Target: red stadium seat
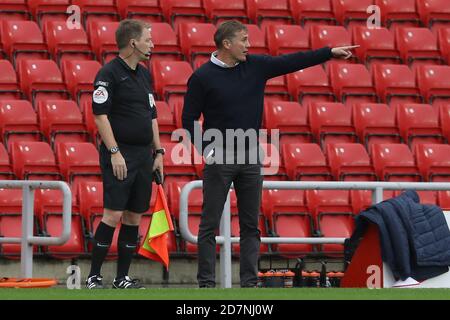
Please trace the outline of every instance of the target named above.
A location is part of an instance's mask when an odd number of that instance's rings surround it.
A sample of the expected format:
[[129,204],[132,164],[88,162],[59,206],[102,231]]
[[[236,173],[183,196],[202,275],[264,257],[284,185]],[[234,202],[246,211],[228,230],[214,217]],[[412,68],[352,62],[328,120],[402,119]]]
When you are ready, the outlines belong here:
[[167,156],[164,159],[164,175],[183,176],[196,176],[196,172],[193,164],[191,151],[183,144],[181,143],[170,142],[163,145],[166,151]]
[[351,34],[342,26],[334,26],[321,25],[317,26],[311,26],[310,30],[311,48],[314,49],[318,49],[327,46],[332,47],[336,47],[350,45],[352,44]]
[[56,164],[55,157],[50,145],[45,142],[26,141],[22,142],[14,142],[11,146],[11,159],[14,172],[19,179],[32,180],[60,180],[61,176],[57,165]]
[[[84,218],[86,222],[86,229],[89,235],[89,238],[93,239],[96,229],[102,218],[103,214],[103,182],[94,181],[82,181],[78,186],[78,190],[77,195],[79,200],[78,201],[80,205],[80,213]],[[112,242],[108,252],[108,255],[110,259],[117,257],[117,243],[120,226],[120,222],[114,233]],[[92,245],[88,244],[88,251],[92,250]]]
[[395,109],[385,104],[363,103],[359,104],[357,103],[353,105],[353,123],[359,139],[366,146],[367,150],[371,150],[370,146],[374,143],[397,143],[402,142],[398,127],[396,124]]
[[6,20],[28,20],[31,18],[31,14],[28,9],[27,5],[27,1],[23,0],[4,0],[0,2],[0,17],[1,21]]
[[264,122],[264,127],[268,130],[278,129],[280,132],[281,138],[280,143],[284,143],[283,138],[287,138],[292,139],[298,142],[311,142],[312,134],[307,120],[306,109],[296,102],[290,101],[270,101],[266,103],[263,116]]
[[370,16],[370,13],[367,12],[367,8],[373,4],[373,0],[332,0],[332,5],[335,16],[339,24],[344,26],[356,24],[366,25],[366,22]]
[[115,33],[119,25],[119,22],[99,21],[91,21],[88,25],[88,32],[90,39],[91,46],[96,55],[97,59],[103,64],[113,59],[118,53],[118,49],[116,43]]
[[402,138],[405,140],[413,151],[416,144],[427,143],[441,143],[445,140],[439,123],[438,114],[431,105],[423,104],[402,104],[397,106],[397,121]]
[[259,149],[260,155],[262,155],[262,165],[264,180],[269,181],[281,181],[288,180],[288,178],[280,152],[280,146],[270,142],[266,141],[260,141],[263,140],[260,136]]
[[286,167],[286,171],[290,180],[304,180],[321,181],[332,180],[332,176],[323,153],[319,145],[312,143],[306,144],[286,144],[282,146],[282,156]]
[[294,19],[303,27],[307,28],[311,25],[316,24],[336,24],[336,20],[333,12],[330,0],[290,0],[290,6],[292,13]]
[[187,82],[193,71],[188,62],[184,61],[156,61],[152,63],[152,73],[154,81],[154,88],[160,100],[166,100],[170,104],[169,98],[173,95],[177,95],[183,97],[187,89]]
[[373,194],[372,190],[350,190],[351,196],[351,201],[353,209],[353,213],[356,215],[365,210],[371,206],[373,202],[372,198],[372,194]]
[[379,179],[383,181],[421,181],[421,177],[415,163],[413,156],[411,152],[406,144],[374,144],[371,151],[372,161],[376,172]]
[[351,115],[352,111],[350,107],[346,106],[341,103],[315,102],[309,105],[308,112],[309,121],[311,129],[316,141],[320,142],[322,146],[324,146],[329,143],[346,142],[355,142],[357,137],[351,119]]
[[159,2],[166,20],[166,21],[170,22],[175,31],[178,31],[178,23],[183,22],[206,22],[206,16],[205,12],[204,7],[201,0],[160,0]]
[[363,64],[332,64],[329,69],[330,79],[335,94],[338,98],[340,100],[347,105],[350,106],[354,103],[361,102],[377,102],[377,97],[373,85],[371,76]]
[[371,66],[375,60],[377,64],[381,61],[385,63],[397,63],[401,62],[400,53],[396,48],[395,39],[392,33],[388,29],[380,27],[371,29],[363,26],[358,26],[353,29],[353,39],[354,43],[360,45],[360,47],[355,49],[355,53],[361,62],[362,61]]
[[447,182],[450,181],[450,145],[446,144],[421,144],[416,146],[415,155],[420,172],[424,178],[425,181],[430,182],[439,182],[443,181]]
[[20,92],[16,74],[14,68],[11,63],[7,60],[0,60],[0,68],[2,71],[0,74],[0,100],[7,99],[20,99]]
[[217,24],[222,22],[225,20],[234,19],[240,21],[244,23],[248,23],[250,19],[247,16],[246,8],[246,4],[245,0],[230,0],[226,1],[218,0],[203,0],[203,5],[207,16],[209,20],[211,20],[213,24]]
[[[0,215],[0,234],[4,237],[11,237],[20,238],[22,233],[21,213],[16,214]],[[2,247],[2,257],[13,260],[21,259],[21,244],[13,244],[3,243],[1,249]],[[34,246],[33,252],[36,256],[39,252],[38,246]],[[38,234],[38,229],[36,225],[34,225],[34,235],[37,236]]]
[[[437,193],[439,193],[435,191],[431,191],[417,190],[418,196],[419,194],[420,203],[423,204],[437,205],[438,203],[438,198]],[[402,194],[400,190],[398,195]]]
[[436,38],[430,30],[426,28],[398,28],[396,31],[396,39],[397,47],[401,54],[401,56],[404,62],[410,65],[425,64],[440,64],[443,60],[438,49],[437,40]]
[[92,101],[86,99],[80,106],[83,118],[83,123],[85,124],[86,128],[93,140],[96,144],[97,146],[100,138],[98,133],[98,129],[96,124],[95,123],[95,119],[92,108]]
[[309,50],[310,46],[309,41],[309,33],[299,26],[295,25],[269,25],[266,30],[269,49],[271,55],[278,55],[295,52]]
[[278,101],[282,100],[284,101],[288,101],[292,100],[288,92],[285,75],[281,75],[273,78],[270,78],[266,83],[265,89],[264,92],[264,101],[268,102],[271,101]]
[[438,39],[440,51],[442,56],[447,59],[447,64],[450,64],[450,60],[446,58],[450,57],[450,27],[440,27],[438,31]]
[[[273,218],[273,227],[272,234],[277,237],[313,237],[311,216],[308,214],[286,213],[274,213]],[[310,254],[313,250],[313,245],[309,244],[285,244],[280,243],[272,246],[274,253],[283,256],[281,257],[296,258]]]
[[45,26],[48,21],[66,21],[68,17],[67,9],[70,5],[70,0],[27,0],[28,8],[29,6],[30,11],[34,18],[41,27]]
[[382,23],[385,27],[390,29],[399,26],[416,27],[420,26],[420,20],[419,15],[416,9],[416,0],[375,0],[375,4],[380,8]]
[[94,20],[107,21],[118,21],[120,17],[117,11],[116,5],[114,0],[72,0],[71,3],[80,7],[81,11],[82,18],[82,22],[85,28],[85,30],[89,22]]
[[213,24],[207,23],[179,23],[179,36],[181,49],[185,57],[190,61],[192,65],[199,59],[205,60],[209,60],[210,55],[216,49],[214,41],[214,35],[216,28]]
[[425,98],[427,103],[434,104],[442,100],[448,103],[450,99],[450,66],[440,66],[430,65],[428,66],[419,66],[417,70],[417,80],[421,93]]
[[42,137],[39,127],[36,113],[32,107],[31,103],[26,100],[0,100],[0,133],[3,140],[8,149],[10,148],[10,144],[15,141],[40,141]]
[[[354,218],[352,214],[348,213],[349,214],[323,214],[318,216],[318,233],[323,237],[328,237],[349,238],[353,233],[355,226]],[[344,246],[340,244],[322,244],[320,250],[324,255],[332,257],[343,257],[344,253]]]
[[301,103],[306,107],[310,102],[325,101],[336,101],[336,97],[332,91],[330,83],[327,75],[321,66],[317,65],[312,67],[301,70],[287,75],[287,84],[290,95]]
[[377,179],[367,151],[362,144],[354,143],[338,143],[338,144],[327,145],[327,152],[328,162],[335,180],[356,181],[376,181]]
[[[68,240],[64,245],[46,246],[43,247],[43,252],[51,257],[59,259],[70,259],[78,257],[81,255],[85,254],[84,225],[80,215],[72,214],[71,221],[71,232]],[[42,228],[43,235],[50,237],[57,237],[61,236],[63,229],[62,215],[59,213],[49,213],[44,216]]]
[[68,29],[66,21],[46,21],[45,36],[48,46],[50,52],[56,62],[61,65],[60,61],[65,59],[84,60],[88,60],[93,58],[93,54],[89,45],[86,32],[82,28]]
[[[36,204],[35,202],[36,215],[42,230],[43,235],[48,236],[57,237],[61,235],[63,225],[62,221],[63,201],[62,193],[60,190],[38,189],[35,196]],[[74,258],[85,253],[84,232],[84,224],[82,219],[78,212],[76,206],[72,206],[71,228],[71,232],[69,240],[65,244],[57,246],[44,246],[43,251],[50,256],[56,258],[65,259]],[[72,197],[72,204],[76,204],[76,199]]]
[[269,52],[268,45],[267,47],[266,40],[266,33],[265,29],[260,29],[257,25],[253,24],[244,24],[247,28],[248,32],[248,37],[250,44],[249,52],[252,54],[268,54]]
[[174,116],[168,105],[165,101],[156,101],[156,106],[158,117],[158,122],[159,132],[162,134],[171,134],[176,128],[175,122],[174,120]]
[[18,60],[25,58],[43,59],[48,57],[47,45],[44,41],[43,36],[36,22],[32,21],[8,21],[4,20],[1,30],[1,37],[4,49],[7,54],[12,60],[14,66],[18,66]]
[[75,102],[71,100],[46,100],[38,102],[38,113],[40,125],[40,128],[47,140],[51,142],[52,148],[59,142],[69,141],[72,142],[81,142],[89,140],[89,135],[83,121],[82,115],[80,110]]
[[305,196],[307,207],[315,218],[321,213],[327,212],[330,213],[347,213],[351,212],[351,205],[350,190],[306,190]]
[[151,31],[152,41],[154,45],[154,48],[152,48],[151,53],[152,61],[159,60],[173,60],[175,61],[184,59],[181,49],[179,45],[176,33],[168,23],[164,22],[158,23],[156,22],[151,24]]
[[87,96],[90,100],[93,89],[93,84],[96,75],[101,67],[101,64],[97,61],[89,61],[71,60],[69,61],[64,61],[62,68],[63,73],[66,85],[72,96],[77,101],[80,106],[82,103],[83,96]]
[[308,212],[304,196],[305,190],[274,189],[264,189],[262,195],[262,211],[266,218],[269,224],[269,228],[273,230],[273,215],[276,213],[286,213],[307,214]]
[[56,63],[52,60],[22,60],[19,65],[18,72],[20,79],[21,90],[27,95],[28,99],[32,101],[33,105],[36,106],[39,101],[43,99],[62,99],[68,97],[68,92],[64,83],[61,72]]
[[78,176],[93,176],[98,177],[101,175],[98,152],[96,148],[93,144],[86,142],[61,142],[56,147],[56,156],[59,164],[60,170],[65,180],[71,182]]
[[450,23],[450,8],[446,0],[421,0],[417,2],[417,6],[422,22],[424,26],[433,28],[442,24],[449,25]]
[[[176,220],[179,220],[180,205],[179,203],[181,191],[183,187],[187,184],[187,181],[177,181],[169,184],[168,187],[168,193],[167,191],[169,205],[171,214],[173,215]],[[203,197],[202,188],[195,188],[190,194],[188,198],[188,209],[189,213],[193,213],[200,214],[202,211]]]
[[92,214],[103,214],[103,183],[96,181],[82,181],[78,186],[77,197],[77,201],[79,204],[79,209],[80,213],[88,223]]
[[373,68],[373,76],[376,90],[382,102],[389,104],[392,108],[397,104],[403,102],[421,103],[423,101],[415,80],[414,74],[406,65],[384,64],[382,65],[375,65]]
[[440,105],[439,110],[439,114],[441,126],[442,129],[445,137],[446,137],[449,142],[450,140],[450,103],[446,103],[448,104],[444,104]]
[[[43,220],[45,215],[49,213],[54,214],[63,212],[63,191],[56,189],[37,189],[35,192],[35,203],[34,205],[36,217],[37,217],[41,226],[43,225]],[[73,196],[71,208],[74,215],[79,215],[79,210],[77,202],[77,197]]]
[[[3,237],[21,237],[22,233],[22,189],[6,189],[0,188],[0,235]],[[2,256],[13,259],[20,257],[21,248],[21,244],[9,244],[3,243],[1,247],[2,251]],[[33,225],[35,236],[38,231],[37,225]],[[36,254],[38,246],[34,247]]]
[[289,0],[246,0],[247,8],[247,14],[250,19],[255,23],[262,27],[267,24],[289,24],[293,22],[293,19],[290,11],[289,4]]
[[10,162],[8,153],[3,144],[0,144],[0,179],[3,180],[11,180],[15,178]]
[[8,189],[0,188],[0,210],[1,214],[22,214],[22,209],[23,191],[20,189]]
[[446,190],[448,191],[439,191],[438,194],[438,201],[439,205],[443,210],[448,211],[450,210],[450,190]]
[[158,0],[116,0],[117,8],[120,15],[122,19],[132,18],[146,21],[151,22],[160,22],[164,19],[160,5]]

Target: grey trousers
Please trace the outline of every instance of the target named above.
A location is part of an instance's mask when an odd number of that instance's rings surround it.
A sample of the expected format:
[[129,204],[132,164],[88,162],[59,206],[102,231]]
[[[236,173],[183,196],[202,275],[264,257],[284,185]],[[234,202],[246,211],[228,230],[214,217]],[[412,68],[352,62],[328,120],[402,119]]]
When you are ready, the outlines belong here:
[[261,199],[263,177],[261,173],[261,165],[257,164],[212,164],[205,165],[203,183],[203,207],[198,237],[198,268],[197,279],[200,286],[215,287],[215,279],[216,250],[215,231],[219,226],[225,202],[232,182],[234,183],[238,205],[240,233],[240,287],[257,286],[257,266],[260,244],[260,231],[258,227],[258,223]]

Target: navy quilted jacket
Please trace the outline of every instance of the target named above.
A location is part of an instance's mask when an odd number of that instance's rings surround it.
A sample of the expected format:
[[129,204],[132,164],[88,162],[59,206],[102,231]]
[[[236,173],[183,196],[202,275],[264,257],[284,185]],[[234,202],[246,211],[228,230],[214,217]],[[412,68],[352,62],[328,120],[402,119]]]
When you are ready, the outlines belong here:
[[446,272],[450,263],[450,232],[443,213],[439,207],[434,205],[424,205],[420,204],[417,192],[409,190],[397,197],[378,203],[359,214],[356,218],[356,224],[359,225],[366,219],[375,224],[379,227],[383,261],[389,265],[395,278],[404,280],[409,277],[425,279],[428,270],[428,278]]

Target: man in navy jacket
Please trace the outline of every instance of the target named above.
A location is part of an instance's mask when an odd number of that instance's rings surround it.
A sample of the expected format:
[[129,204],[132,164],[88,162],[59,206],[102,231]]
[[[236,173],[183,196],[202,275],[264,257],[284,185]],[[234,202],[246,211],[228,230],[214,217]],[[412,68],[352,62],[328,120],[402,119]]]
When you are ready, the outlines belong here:
[[204,155],[206,164],[204,169],[203,186],[204,202],[198,237],[198,247],[199,253],[197,278],[200,287],[215,287],[215,243],[215,231],[218,227],[226,198],[231,185],[233,182],[238,201],[240,233],[240,287],[255,287],[257,282],[257,265],[260,243],[260,233],[258,229],[258,221],[262,187],[261,162],[258,156],[254,158],[251,153],[258,147],[258,141],[246,142],[240,146],[235,144],[236,136],[229,138],[225,136],[230,131],[248,133],[254,132],[256,137],[261,126],[266,80],[325,62],[333,57],[347,59],[352,55],[350,51],[354,46],[335,48],[326,47],[318,50],[288,54],[275,57],[264,55],[250,55],[248,51],[250,46],[247,29],[244,25],[237,21],[227,21],[220,25],[215,34],[214,39],[218,50],[211,55],[211,60],[203,65],[193,73],[188,82],[188,90],[185,98],[182,116],[183,127],[188,131],[193,142],[195,136],[194,123],[203,114],[203,134],[211,130],[222,133],[224,144],[214,141],[213,148],[205,148],[205,143],[196,146],[197,150]]

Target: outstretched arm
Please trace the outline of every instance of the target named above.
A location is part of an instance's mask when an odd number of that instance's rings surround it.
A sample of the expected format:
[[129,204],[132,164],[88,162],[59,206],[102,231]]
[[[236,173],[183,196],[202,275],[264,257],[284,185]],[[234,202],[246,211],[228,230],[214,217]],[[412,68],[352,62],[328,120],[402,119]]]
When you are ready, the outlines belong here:
[[267,77],[268,79],[293,72],[323,63],[332,58],[347,59],[352,56],[351,50],[359,46],[345,46],[341,47],[332,48],[326,47],[320,49],[294,53],[277,56],[264,56]]

